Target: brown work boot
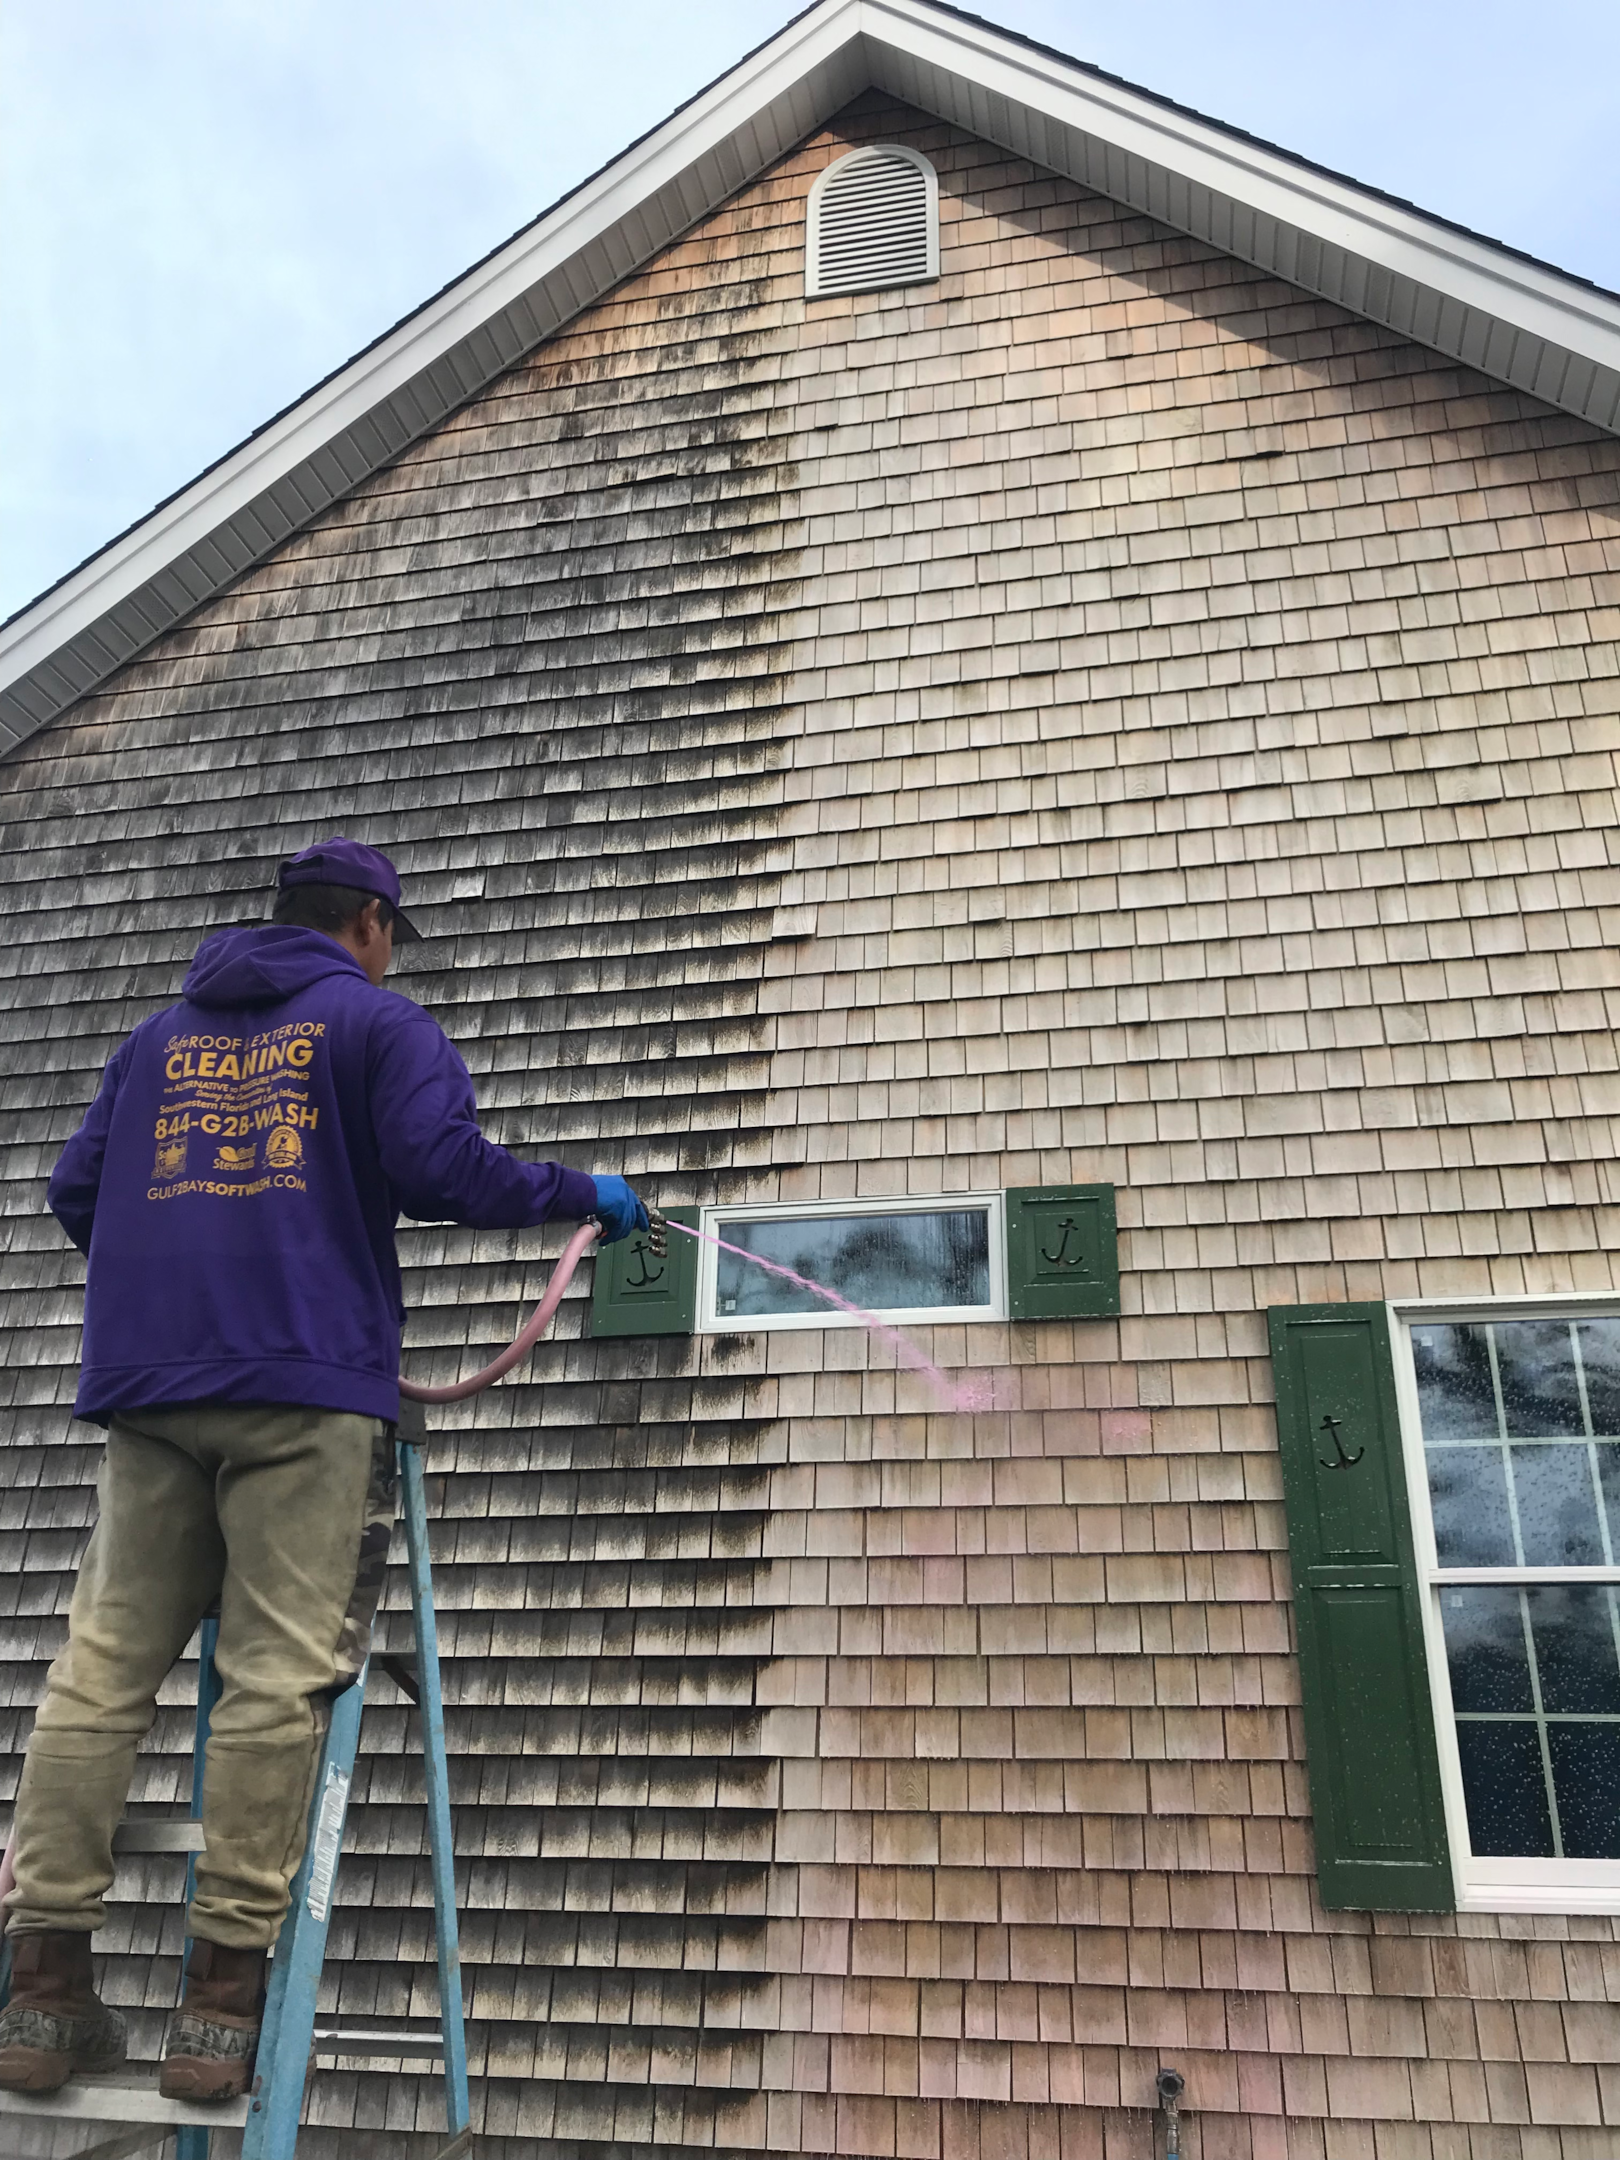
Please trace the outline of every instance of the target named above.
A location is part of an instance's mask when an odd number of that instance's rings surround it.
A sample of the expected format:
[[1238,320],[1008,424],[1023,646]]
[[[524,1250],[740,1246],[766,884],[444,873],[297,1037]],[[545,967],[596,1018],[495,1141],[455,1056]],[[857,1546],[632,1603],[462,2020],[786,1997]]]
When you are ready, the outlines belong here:
[[251,2080],[265,1996],[267,1950],[233,1948],[197,1939],[187,1961],[183,2003],[169,2024],[159,2088],[164,2097],[203,2103],[223,2101],[246,2093]]
[[106,2072],[117,2068],[125,2058],[125,2026],[121,2015],[102,2006],[94,1990],[89,1932],[57,1929],[11,1936],[12,1972],[10,1999],[0,2015],[0,2088],[25,2093],[52,2093],[76,2073]]

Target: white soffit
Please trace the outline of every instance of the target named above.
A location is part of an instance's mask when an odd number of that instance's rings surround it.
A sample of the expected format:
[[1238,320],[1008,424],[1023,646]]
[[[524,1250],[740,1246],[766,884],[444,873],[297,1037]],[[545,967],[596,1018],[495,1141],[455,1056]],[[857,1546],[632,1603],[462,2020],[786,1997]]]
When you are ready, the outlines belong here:
[[868,86],[888,93],[1608,430],[1620,432],[1620,299],[930,0],[821,0],[670,119],[0,628],[0,754],[61,712],[747,184]]

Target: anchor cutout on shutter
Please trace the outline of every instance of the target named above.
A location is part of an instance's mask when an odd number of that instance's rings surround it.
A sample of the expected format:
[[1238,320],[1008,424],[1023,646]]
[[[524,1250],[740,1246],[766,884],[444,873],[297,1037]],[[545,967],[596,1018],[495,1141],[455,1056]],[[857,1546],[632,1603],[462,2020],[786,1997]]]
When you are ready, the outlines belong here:
[[1335,1450],[1335,1458],[1317,1457],[1323,1469],[1352,1468],[1363,1459],[1366,1449],[1364,1444],[1352,1455],[1346,1453],[1339,1431],[1345,1420],[1331,1415],[1324,1415],[1320,1429],[1327,1432],[1331,1443]]

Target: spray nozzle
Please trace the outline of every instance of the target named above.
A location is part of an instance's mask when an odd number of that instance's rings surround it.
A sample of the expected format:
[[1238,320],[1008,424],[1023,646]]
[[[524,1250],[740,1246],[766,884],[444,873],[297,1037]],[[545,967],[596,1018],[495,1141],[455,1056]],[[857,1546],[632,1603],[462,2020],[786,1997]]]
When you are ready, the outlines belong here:
[[655,1258],[664,1258],[667,1252],[667,1223],[665,1218],[655,1210],[648,1208],[649,1227],[645,1235],[648,1247]]

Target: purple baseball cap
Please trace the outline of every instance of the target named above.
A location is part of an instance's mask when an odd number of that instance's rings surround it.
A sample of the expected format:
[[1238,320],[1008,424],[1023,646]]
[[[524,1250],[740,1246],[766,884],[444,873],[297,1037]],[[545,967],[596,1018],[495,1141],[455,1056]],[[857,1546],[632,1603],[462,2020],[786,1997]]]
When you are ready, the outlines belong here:
[[400,909],[400,879],[390,859],[378,850],[339,835],[305,848],[280,863],[277,874],[277,890],[304,885],[336,885],[364,892],[387,901],[392,909],[395,939],[404,942],[420,941],[421,934]]

